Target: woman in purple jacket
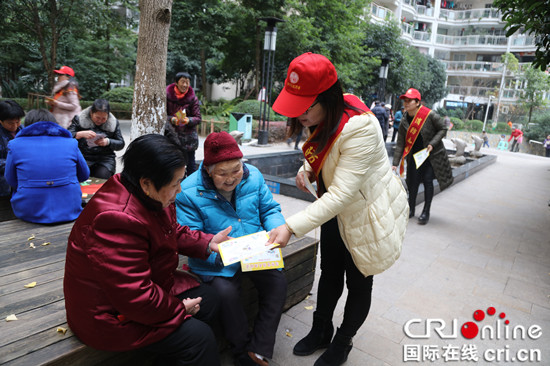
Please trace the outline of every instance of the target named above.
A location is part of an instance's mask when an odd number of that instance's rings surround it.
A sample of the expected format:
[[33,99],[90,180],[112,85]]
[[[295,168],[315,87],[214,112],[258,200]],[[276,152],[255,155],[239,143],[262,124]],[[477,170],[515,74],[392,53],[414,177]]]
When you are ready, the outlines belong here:
[[201,121],[200,105],[193,89],[190,85],[190,75],[186,72],[180,72],[176,74],[175,82],[167,86],[166,90],[167,98],[167,110],[168,120],[165,126],[165,135],[171,140],[180,146],[187,154],[187,165],[186,176],[188,176],[196,170],[195,155],[195,151],[198,147],[198,136],[196,127]]

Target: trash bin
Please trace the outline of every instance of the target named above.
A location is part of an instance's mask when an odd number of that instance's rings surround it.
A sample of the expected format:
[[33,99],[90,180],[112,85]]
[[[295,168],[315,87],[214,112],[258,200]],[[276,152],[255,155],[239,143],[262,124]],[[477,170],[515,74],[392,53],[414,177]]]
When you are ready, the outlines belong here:
[[240,131],[244,134],[242,138],[244,140],[250,140],[252,136],[252,115],[243,113],[236,113],[232,112],[230,116],[229,127],[229,132],[236,130]]

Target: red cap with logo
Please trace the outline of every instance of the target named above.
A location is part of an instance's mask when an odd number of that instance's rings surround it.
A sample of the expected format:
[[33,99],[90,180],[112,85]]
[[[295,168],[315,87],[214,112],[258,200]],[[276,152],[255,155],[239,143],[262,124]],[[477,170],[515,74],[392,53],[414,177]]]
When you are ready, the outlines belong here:
[[76,76],[74,70],[70,67],[66,66],[62,66],[59,70],[54,70],[54,72],[59,74],[68,75],[72,77]]
[[418,99],[420,102],[421,98],[421,94],[420,93],[417,89],[411,88],[407,90],[405,94],[402,95],[398,98],[403,99],[407,98],[412,99]]
[[273,110],[282,115],[289,117],[297,117],[303,114],[313,103],[319,94],[325,91],[334,85],[338,79],[337,73],[335,67],[325,56],[309,52],[296,57],[290,64],[288,69],[284,87],[279,95],[273,105]]

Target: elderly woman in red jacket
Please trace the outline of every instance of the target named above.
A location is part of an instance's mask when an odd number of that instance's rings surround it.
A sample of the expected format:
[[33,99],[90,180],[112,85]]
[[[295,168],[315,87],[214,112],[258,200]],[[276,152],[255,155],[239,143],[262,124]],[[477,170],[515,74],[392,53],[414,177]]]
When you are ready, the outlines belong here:
[[191,76],[186,72],[180,72],[176,74],[175,82],[167,86],[166,91],[166,98],[168,119],[165,128],[165,135],[182,148],[187,154],[187,176],[196,171],[195,153],[198,147],[198,140],[197,127],[201,122],[200,104],[190,83]]
[[185,154],[165,137],[160,135],[143,135],[132,142],[123,156],[123,172],[110,178],[90,201],[75,223],[68,242],[64,282],[64,289],[68,324],[82,342],[97,349],[112,351],[125,351],[141,348],[163,356],[163,364],[192,365],[220,365],[215,338],[208,324],[217,315],[218,296],[208,285],[201,285],[190,275],[178,270],[178,253],[202,259],[207,259],[212,250],[217,251],[218,243],[227,239],[229,228],[215,235],[194,231],[177,223],[174,201],[185,173]]

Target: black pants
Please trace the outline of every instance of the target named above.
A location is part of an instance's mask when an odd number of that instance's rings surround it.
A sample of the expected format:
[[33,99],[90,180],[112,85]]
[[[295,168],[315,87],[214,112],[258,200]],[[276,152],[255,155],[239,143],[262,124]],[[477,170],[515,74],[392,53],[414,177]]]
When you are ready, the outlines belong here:
[[316,315],[326,319],[332,319],[336,305],[343,292],[345,275],[348,294],[345,305],[343,321],[340,327],[340,333],[346,336],[353,337],[365,321],[370,309],[373,280],[373,276],[365,277],[356,267],[340,235],[336,217],[321,226],[321,273],[318,290]]
[[191,174],[196,171],[197,167],[196,166],[195,154],[195,150],[191,150],[193,151],[187,151],[187,157],[186,176],[192,175]]
[[398,125],[397,128],[394,124],[393,129],[393,130],[391,142],[395,142],[396,137],[398,132]]
[[409,194],[409,208],[414,215],[417,195],[420,183],[424,184],[424,210],[429,213],[434,193],[434,188],[433,181],[435,178],[435,174],[432,166],[429,160],[427,160],[417,169],[413,158],[407,159],[407,174],[406,181]]
[[[233,348],[232,352],[236,355],[249,351],[257,353],[268,358],[272,358],[277,330],[286,298],[287,282],[282,272],[277,270],[243,272],[239,271],[232,277],[215,277],[209,284],[219,293],[222,303],[220,310],[221,321],[225,336]],[[248,331],[248,319],[240,299],[242,276],[250,278],[258,292],[259,300],[258,313],[254,323],[254,327],[250,335]]]
[[220,364],[219,356],[215,337],[209,325],[216,321],[219,307],[219,296],[213,288],[207,285],[200,285],[200,286],[189,290],[177,296],[181,300],[188,298],[202,297],[199,312],[192,317],[187,319],[171,334],[162,340],[158,342],[145,347],[144,350],[157,354],[161,357],[157,362],[158,365],[211,365],[215,366]]
[[96,163],[88,167],[90,167],[90,177],[94,177],[104,179],[109,179],[114,174],[110,170],[101,164],[100,163]]

